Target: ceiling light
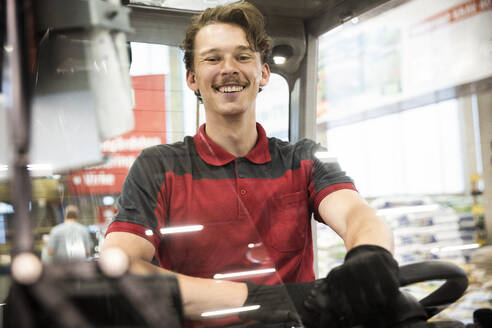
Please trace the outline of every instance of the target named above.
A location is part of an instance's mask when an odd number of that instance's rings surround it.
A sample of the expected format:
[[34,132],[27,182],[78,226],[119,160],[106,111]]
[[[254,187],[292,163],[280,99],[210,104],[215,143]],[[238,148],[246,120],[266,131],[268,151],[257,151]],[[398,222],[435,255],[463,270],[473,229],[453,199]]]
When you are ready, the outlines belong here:
[[27,165],[27,169],[30,171],[51,171],[53,168],[51,164],[44,163],[40,163],[38,164],[29,164]]
[[276,65],[281,65],[285,63],[286,62],[286,58],[282,56],[275,56],[274,55],[273,60]]
[[276,45],[272,50],[273,61],[275,65],[280,65],[284,64],[287,60],[291,58],[293,54],[293,48],[289,45]]
[[110,206],[114,204],[114,197],[110,196],[104,196],[103,199],[103,204],[107,206]]

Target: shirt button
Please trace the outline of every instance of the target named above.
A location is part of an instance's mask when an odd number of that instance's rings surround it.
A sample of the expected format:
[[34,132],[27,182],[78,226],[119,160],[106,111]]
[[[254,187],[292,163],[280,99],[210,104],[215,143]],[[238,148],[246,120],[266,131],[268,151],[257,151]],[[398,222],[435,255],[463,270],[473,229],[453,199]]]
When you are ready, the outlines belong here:
[[247,192],[245,189],[241,189],[240,192],[241,195],[244,196],[248,193]]

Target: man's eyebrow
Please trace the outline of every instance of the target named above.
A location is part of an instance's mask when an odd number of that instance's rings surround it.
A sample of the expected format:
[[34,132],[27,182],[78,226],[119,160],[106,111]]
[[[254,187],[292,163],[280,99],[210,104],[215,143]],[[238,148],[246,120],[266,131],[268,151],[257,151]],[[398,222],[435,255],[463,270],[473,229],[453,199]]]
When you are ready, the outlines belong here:
[[[211,49],[207,49],[199,53],[198,56],[205,56],[209,54],[221,52],[222,51],[218,48],[209,48]],[[249,51],[254,52],[254,51],[250,46],[240,45],[241,46],[237,46],[235,50],[238,51]]]
[[207,49],[203,51],[198,54],[199,56],[203,56],[207,55],[211,53],[215,53],[220,51],[219,50],[218,48],[210,48],[212,49]]
[[242,51],[249,51],[254,52],[254,50],[249,46],[240,46],[236,47],[237,50]]

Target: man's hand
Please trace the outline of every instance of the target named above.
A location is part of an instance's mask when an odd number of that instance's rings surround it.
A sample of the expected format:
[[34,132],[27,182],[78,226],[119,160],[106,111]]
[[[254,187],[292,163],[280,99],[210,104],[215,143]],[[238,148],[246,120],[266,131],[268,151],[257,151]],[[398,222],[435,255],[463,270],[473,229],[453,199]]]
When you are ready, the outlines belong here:
[[324,312],[324,323],[329,324],[333,320],[338,321],[339,325],[355,323],[375,323],[379,321],[384,322],[384,317],[390,303],[399,293],[399,271],[398,264],[389,251],[381,247],[372,245],[363,245],[352,248],[346,255],[344,264],[331,270],[320,287],[312,291],[312,296],[307,302],[308,308]]
[[318,327],[319,319],[319,313],[311,311],[305,307],[304,303],[316,285],[320,284],[322,280],[300,283],[289,283],[282,285],[258,285],[250,282],[246,282],[248,289],[248,296],[243,306],[247,306],[260,305],[257,310],[242,312],[238,315],[243,319],[251,319],[263,323],[281,323],[288,327]]

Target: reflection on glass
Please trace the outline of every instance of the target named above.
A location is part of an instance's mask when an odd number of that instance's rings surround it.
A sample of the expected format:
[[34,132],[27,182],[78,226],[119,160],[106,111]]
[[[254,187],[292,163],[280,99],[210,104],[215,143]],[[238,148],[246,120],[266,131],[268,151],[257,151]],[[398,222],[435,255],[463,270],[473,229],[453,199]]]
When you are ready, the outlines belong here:
[[437,204],[430,204],[430,205],[408,206],[403,206],[391,208],[383,209],[379,209],[376,213],[381,216],[393,215],[397,215],[423,212],[434,211],[438,210],[441,206]]
[[38,164],[29,164],[27,165],[27,169],[30,171],[51,171],[53,168],[51,164],[45,163],[40,163]]
[[162,228],[160,229],[160,233],[164,235],[166,234],[183,233],[187,232],[200,231],[203,229],[203,225],[191,225],[189,226],[174,227],[168,228]]
[[227,279],[235,277],[251,276],[260,275],[268,273],[272,273],[276,271],[275,268],[266,268],[268,269],[263,269],[246,271],[222,274],[220,273],[213,276],[214,279]]
[[213,311],[205,312],[200,315],[203,317],[210,317],[219,316],[243,312],[256,310],[260,308],[260,305],[254,305],[250,306],[240,307],[236,308],[224,309]]
[[439,248],[438,247],[434,248],[431,249],[430,252],[435,254],[443,252],[448,252],[460,250],[473,249],[480,247],[480,245],[476,243],[474,243],[472,244],[458,245],[454,246],[450,246]]

